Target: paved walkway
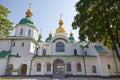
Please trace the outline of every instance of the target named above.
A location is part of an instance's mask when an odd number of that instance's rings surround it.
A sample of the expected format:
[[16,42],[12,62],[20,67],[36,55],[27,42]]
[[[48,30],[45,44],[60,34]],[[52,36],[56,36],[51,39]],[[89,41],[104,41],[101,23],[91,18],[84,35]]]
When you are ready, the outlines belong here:
[[101,78],[87,77],[68,77],[64,79],[52,79],[49,77],[23,77],[25,78],[19,77],[9,77],[5,78],[0,78],[0,80],[120,80],[120,78]]

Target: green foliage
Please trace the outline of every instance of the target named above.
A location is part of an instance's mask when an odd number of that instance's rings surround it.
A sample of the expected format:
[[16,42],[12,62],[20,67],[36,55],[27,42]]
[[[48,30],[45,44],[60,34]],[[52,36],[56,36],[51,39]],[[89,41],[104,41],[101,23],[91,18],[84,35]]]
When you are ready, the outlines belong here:
[[103,42],[105,46],[109,46],[107,47],[112,48],[113,46],[112,39],[111,39],[112,37],[115,41],[115,45],[119,45],[120,43],[120,9],[119,11],[120,7],[120,1],[118,0],[81,0],[76,3],[76,9],[77,13],[75,17],[74,18],[74,22],[72,24],[73,29],[75,29],[79,28],[79,39],[83,41],[87,40],[93,42],[100,41],[98,42]]
[[9,21],[7,17],[8,17],[8,15],[10,12],[8,8],[6,8],[0,4],[0,37],[4,37],[2,36],[7,37],[10,35],[10,31],[13,30],[13,26],[12,25],[13,23]]

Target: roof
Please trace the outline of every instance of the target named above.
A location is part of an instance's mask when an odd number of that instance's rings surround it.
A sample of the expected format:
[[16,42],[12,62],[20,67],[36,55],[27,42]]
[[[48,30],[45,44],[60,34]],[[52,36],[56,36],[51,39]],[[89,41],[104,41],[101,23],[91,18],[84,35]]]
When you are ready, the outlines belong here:
[[21,19],[19,23],[17,24],[27,24],[36,29],[37,30],[35,25],[33,21],[32,22],[32,17],[28,16],[24,17],[26,18]]
[[38,42],[43,42],[40,37],[37,41]]
[[98,53],[102,53],[106,52],[104,48],[101,46],[94,46]]
[[4,58],[11,52],[9,51],[1,51],[0,54],[0,58]]
[[73,36],[70,36],[69,39],[72,43],[73,42],[75,41]]
[[52,38],[53,37],[49,37],[44,41],[46,42],[50,42]]

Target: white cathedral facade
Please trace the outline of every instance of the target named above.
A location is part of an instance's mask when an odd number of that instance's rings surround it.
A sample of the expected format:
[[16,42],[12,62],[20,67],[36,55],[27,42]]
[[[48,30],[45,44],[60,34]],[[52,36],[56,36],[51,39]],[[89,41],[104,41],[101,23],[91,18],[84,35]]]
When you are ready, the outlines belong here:
[[63,77],[71,75],[74,76],[109,76],[116,75],[120,74],[120,63],[117,58],[116,55],[113,55],[113,51],[110,50],[101,43],[95,42],[97,43],[91,43],[86,46],[85,43],[75,41],[72,31],[69,36],[63,26],[63,21],[61,18],[59,21],[58,28],[56,27],[57,28],[55,34],[53,35],[52,36],[51,32],[44,42],[41,40],[42,36],[42,34],[39,35],[39,39],[35,41],[35,39],[37,35],[37,30],[32,19],[32,13],[31,9],[28,9],[26,13],[26,17],[20,20],[20,22],[16,25],[15,30],[15,36],[7,37],[9,38],[0,38],[0,76],[8,75],[11,76],[30,76],[34,75],[41,76],[49,75],[53,77]]

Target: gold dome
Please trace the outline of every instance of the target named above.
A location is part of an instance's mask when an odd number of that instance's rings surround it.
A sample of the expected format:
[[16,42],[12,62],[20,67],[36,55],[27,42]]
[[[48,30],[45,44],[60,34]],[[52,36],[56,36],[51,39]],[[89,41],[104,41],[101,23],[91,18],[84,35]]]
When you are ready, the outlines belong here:
[[30,9],[29,8],[26,12],[27,17],[28,16],[32,16],[32,10]]
[[59,22],[59,28],[56,29],[56,33],[66,33],[66,31],[63,27],[63,23],[64,23],[62,19],[60,19]]
[[73,36],[73,34],[74,33],[70,32],[70,36]]
[[66,30],[62,27],[60,27],[56,29],[56,33],[66,33]]
[[59,21],[59,25],[63,25],[64,21],[63,23],[63,20],[60,19]]
[[42,34],[40,32],[39,37],[40,38],[42,38]]

